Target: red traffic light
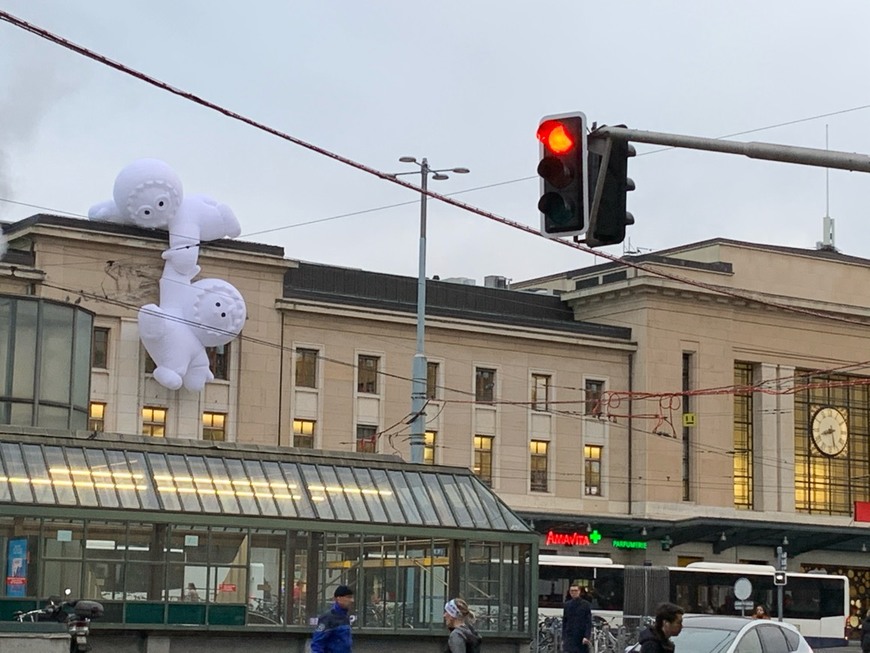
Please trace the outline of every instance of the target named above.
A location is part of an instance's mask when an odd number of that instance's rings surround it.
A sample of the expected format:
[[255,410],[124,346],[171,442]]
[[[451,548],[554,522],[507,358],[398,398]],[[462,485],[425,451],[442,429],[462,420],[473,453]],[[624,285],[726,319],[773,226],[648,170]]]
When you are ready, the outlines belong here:
[[561,155],[571,151],[575,147],[576,143],[574,138],[571,133],[570,129],[566,129],[565,124],[559,120],[547,120],[541,123],[537,131],[537,137],[548,151],[554,154]]

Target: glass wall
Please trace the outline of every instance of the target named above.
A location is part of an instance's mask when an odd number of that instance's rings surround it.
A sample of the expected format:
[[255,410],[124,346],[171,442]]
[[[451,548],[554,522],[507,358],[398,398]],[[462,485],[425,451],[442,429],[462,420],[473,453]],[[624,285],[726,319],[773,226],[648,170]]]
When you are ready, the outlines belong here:
[[0,296],[0,424],[8,424],[66,429],[85,429],[87,425],[93,315],[80,307],[31,297]]
[[356,627],[369,630],[442,629],[443,603],[453,596],[464,596],[477,616],[480,631],[521,634],[529,625],[530,545],[417,536],[152,523],[128,521],[60,519],[0,516],[0,546],[6,558],[6,583],[0,587],[0,620],[10,620],[12,612],[69,589],[74,597],[99,600],[107,608],[103,623],[136,624],[197,624],[310,628],[311,620],[331,606],[333,590],[341,583],[356,590]]

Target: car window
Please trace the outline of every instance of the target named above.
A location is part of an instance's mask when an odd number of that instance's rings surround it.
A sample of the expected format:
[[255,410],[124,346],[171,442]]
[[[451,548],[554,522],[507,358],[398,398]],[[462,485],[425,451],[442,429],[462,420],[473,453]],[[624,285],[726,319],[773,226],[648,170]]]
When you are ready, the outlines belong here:
[[784,628],[782,630],[786,638],[790,652],[797,651],[800,646],[800,635],[792,630]]
[[757,629],[749,629],[738,641],[735,653],[763,653],[761,642],[757,633]]
[[764,653],[789,653],[790,649],[782,629],[775,625],[764,625],[757,628],[763,647]]

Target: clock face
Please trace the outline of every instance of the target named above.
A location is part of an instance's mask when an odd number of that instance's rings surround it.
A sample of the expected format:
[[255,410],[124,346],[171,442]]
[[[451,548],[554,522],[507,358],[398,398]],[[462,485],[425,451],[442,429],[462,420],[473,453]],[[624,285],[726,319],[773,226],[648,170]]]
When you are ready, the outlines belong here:
[[836,408],[830,407],[823,407],[816,412],[812,420],[812,438],[815,445],[821,453],[830,456],[834,456],[842,452],[846,447],[848,439],[848,428],[844,414]]

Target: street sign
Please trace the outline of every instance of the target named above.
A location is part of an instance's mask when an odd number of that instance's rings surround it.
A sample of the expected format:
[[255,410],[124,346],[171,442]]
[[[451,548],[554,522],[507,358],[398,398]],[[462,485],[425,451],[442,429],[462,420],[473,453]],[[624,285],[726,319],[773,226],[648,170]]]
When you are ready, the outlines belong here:
[[752,610],[754,606],[754,602],[750,600],[740,600],[734,602],[734,608],[741,610]]
[[734,584],[734,595],[739,601],[743,601],[749,598],[752,592],[752,583],[747,577],[739,577]]

